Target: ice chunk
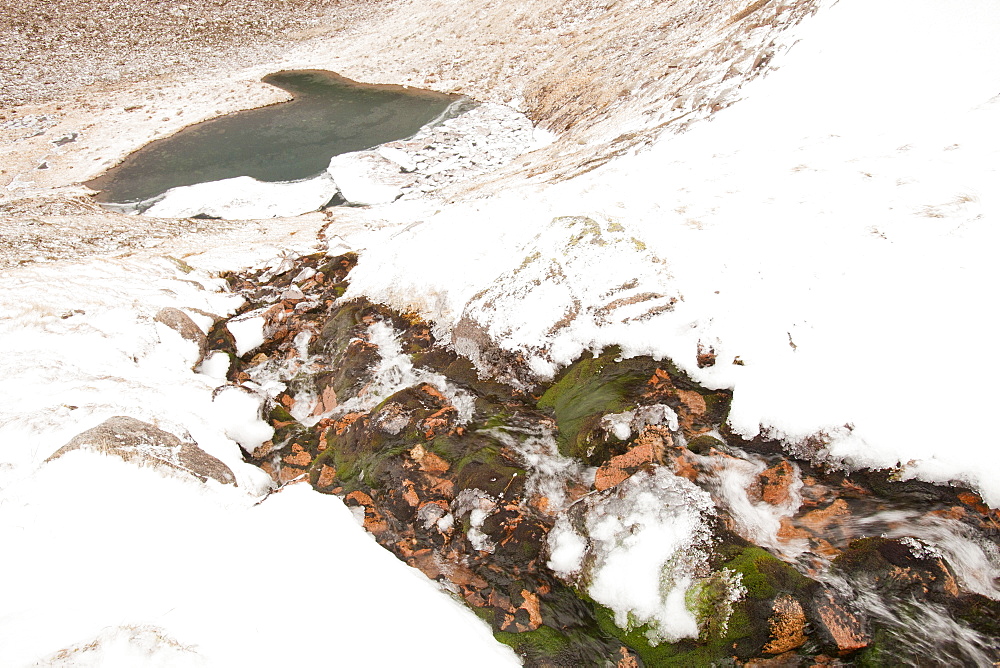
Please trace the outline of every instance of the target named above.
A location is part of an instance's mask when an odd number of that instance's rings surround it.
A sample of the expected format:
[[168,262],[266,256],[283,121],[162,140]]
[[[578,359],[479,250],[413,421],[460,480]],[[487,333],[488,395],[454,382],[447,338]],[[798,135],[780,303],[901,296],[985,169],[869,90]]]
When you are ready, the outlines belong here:
[[327,171],[336,183],[341,194],[348,203],[358,205],[376,205],[390,203],[402,195],[402,188],[413,183],[412,177],[401,174],[399,165],[377,153],[369,152],[356,152],[337,155],[332,158]]

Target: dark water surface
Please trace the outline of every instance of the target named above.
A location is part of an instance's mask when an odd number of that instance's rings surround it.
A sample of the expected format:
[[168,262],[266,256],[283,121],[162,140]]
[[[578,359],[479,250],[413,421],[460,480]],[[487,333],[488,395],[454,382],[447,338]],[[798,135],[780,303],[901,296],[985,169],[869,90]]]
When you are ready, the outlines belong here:
[[148,144],[127,157],[123,162],[85,184],[99,192],[97,201],[123,203],[143,201],[176,187],[247,175],[268,182],[289,181],[307,178],[323,172],[333,155],[371,148],[385,142],[406,138],[445,112],[460,96],[390,85],[361,84],[324,70],[283,71],[264,77],[263,82],[282,88],[295,96],[292,101],[234,113],[190,126],[171,136]]

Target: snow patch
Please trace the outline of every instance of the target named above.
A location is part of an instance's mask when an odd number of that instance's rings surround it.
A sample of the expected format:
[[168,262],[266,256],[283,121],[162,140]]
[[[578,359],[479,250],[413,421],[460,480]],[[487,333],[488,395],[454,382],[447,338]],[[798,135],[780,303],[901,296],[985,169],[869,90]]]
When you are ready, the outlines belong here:
[[711,536],[708,521],[715,510],[710,495],[690,482],[658,467],[654,472],[638,472],[611,492],[584,498],[585,511],[578,515],[568,512],[560,517],[548,538],[550,558],[547,565],[559,576],[582,584],[593,599],[613,610],[617,626],[628,629],[647,625],[646,635],[653,644],[698,637],[699,621],[686,604],[687,593],[697,582],[705,566]]

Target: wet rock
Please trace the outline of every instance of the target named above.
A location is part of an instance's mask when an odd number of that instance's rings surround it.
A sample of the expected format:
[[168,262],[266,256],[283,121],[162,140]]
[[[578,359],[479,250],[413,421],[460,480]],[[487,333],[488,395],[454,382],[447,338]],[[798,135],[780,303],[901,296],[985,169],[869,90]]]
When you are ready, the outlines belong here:
[[817,598],[815,605],[815,612],[820,621],[818,636],[826,640],[825,645],[841,655],[848,655],[866,647],[871,643],[871,638],[866,621],[861,615],[850,609],[850,606],[829,590],[824,590]]
[[799,481],[794,467],[789,461],[782,461],[760,473],[747,493],[752,501],[761,501],[776,506],[784,506],[790,502],[792,494],[792,487]]
[[633,446],[624,453],[613,457],[597,470],[594,486],[597,491],[603,491],[619,484],[640,470],[650,470],[653,464],[659,464],[663,462],[665,448],[671,446],[673,441],[669,430],[659,427],[647,427],[645,432],[636,441]]
[[772,607],[773,613],[769,620],[772,637],[768,644],[764,646],[763,651],[772,654],[783,654],[801,646],[808,640],[805,634],[807,622],[806,616],[802,606],[797,599],[787,594],[783,594],[775,599]]
[[119,457],[124,460],[138,465],[151,467],[175,475],[194,477],[205,483],[209,478],[223,484],[235,484],[235,478],[229,467],[219,460],[206,453],[194,441],[184,440],[151,424],[126,416],[115,416],[95,427],[79,434],[45,460],[46,462],[54,460],[72,451],[80,449]]

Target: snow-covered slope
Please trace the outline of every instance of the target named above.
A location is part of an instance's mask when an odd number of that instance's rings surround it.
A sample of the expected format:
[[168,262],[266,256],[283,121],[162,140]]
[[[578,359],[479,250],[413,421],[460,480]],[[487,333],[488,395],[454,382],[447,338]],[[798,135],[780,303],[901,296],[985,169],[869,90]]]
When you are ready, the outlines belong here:
[[[0,537],[6,581],[0,603],[0,666],[245,666],[312,665],[323,656],[344,663],[464,665],[470,655],[489,665],[517,665],[513,652],[493,640],[488,627],[425,578],[378,546],[339,499],[292,486],[266,498],[272,480],[258,468],[244,463],[238,444],[251,449],[272,435],[272,428],[258,419],[259,401],[237,388],[226,389],[225,369],[190,370],[199,358],[198,346],[154,318],[162,307],[181,307],[203,328],[243,302],[218,290],[222,282],[167,259],[155,261],[112,260],[30,267],[0,274],[0,338],[5,348],[0,367]],[[50,462],[45,460],[74,436],[116,414],[139,418],[182,438],[188,436],[234,471],[237,487],[165,477],[160,471],[89,452],[72,452]]]
[[[526,355],[531,372],[546,378],[586,350],[620,343],[627,354],[669,356],[706,386],[735,388],[731,424],[738,432],[782,438],[803,454],[849,466],[898,467],[900,477],[965,481],[1000,507],[1000,451],[986,421],[994,411],[999,366],[992,347],[1000,122],[1000,6],[990,0],[963,1],[839,0],[781,37],[792,49],[777,52],[769,76],[730,90],[709,49],[691,47],[686,66],[705,60],[704,78],[670,82],[691,94],[677,107],[712,117],[668,136],[644,110],[670,96],[667,89],[601,108],[591,129],[571,127],[553,144],[465,199],[404,201],[376,209],[333,214],[325,233],[362,254],[350,290],[427,316],[464,351],[474,355],[486,340]],[[136,655],[151,665],[314,664],[318,643],[330,643],[333,659],[444,665],[515,661],[473,617],[393,560],[364,535],[338,501],[292,487],[254,506],[267,485],[260,472],[243,463],[236,441],[259,438],[239,426],[260,426],[249,403],[224,412],[211,397],[223,378],[190,370],[198,351],[152,318],[161,306],[183,307],[201,326],[234,308],[216,280],[143,254],[132,260],[97,260],[18,269],[0,277],[3,403],[0,412],[0,533],[15,580],[0,599],[0,664],[22,665],[47,656],[58,665],[85,665],[93,656],[135,666]],[[43,465],[45,458],[79,432],[117,414],[132,415],[182,436],[185,431],[234,471],[239,488],[203,487],[83,452]],[[541,79],[524,90],[509,70],[496,71],[502,95],[542,117],[572,97],[571,85],[547,101]],[[546,13],[505,4],[524,27],[519,56],[552,43],[531,35]],[[299,574],[319,563],[356,576],[325,592]],[[206,248],[191,264],[237,267],[249,261],[225,248]],[[385,49],[369,67],[388,65],[386,77],[403,76],[406,49]],[[583,171],[588,151],[609,164],[554,185],[541,184],[548,171],[561,177]],[[535,65],[557,73],[573,69],[572,53],[547,55]],[[445,28],[411,18],[406,29],[437,35]],[[64,178],[72,166],[60,156],[45,178]],[[462,62],[456,58],[438,76],[458,82]],[[487,47],[455,31],[467,55]],[[420,76],[439,67],[421,46]],[[422,11],[438,17],[450,3],[429,1]],[[616,141],[615,130],[640,134],[643,142]],[[714,365],[698,368],[698,351],[715,353]],[[739,14],[725,13],[709,24],[720,30]],[[599,101],[619,93],[608,87],[584,98]],[[751,42],[767,47],[773,24]],[[377,42],[356,33],[359,52]],[[673,73],[673,60],[660,54],[656,63]],[[407,31],[405,42],[422,45],[423,35]],[[569,31],[559,39],[569,45],[584,34]],[[118,136],[94,146],[122,147]],[[98,148],[80,151],[94,165]],[[479,19],[456,14],[455,25]],[[616,83],[639,84],[618,72]]]
[[[586,349],[620,342],[628,352],[669,356],[710,386],[736,388],[731,423],[748,437],[760,432],[799,444],[803,452],[855,466],[899,467],[901,476],[940,481],[961,480],[980,488],[992,504],[1000,504],[1000,453],[977,419],[991,414],[996,399],[989,382],[999,371],[990,341],[994,326],[990,305],[997,283],[995,263],[1000,112],[1000,47],[993,36],[1000,25],[1000,6],[985,0],[956,3],[843,0],[825,7],[791,34],[800,41],[773,62],[778,71],[743,88],[744,100],[681,135],[664,137],[650,150],[619,158],[600,170],[553,187],[529,188],[433,213],[400,210],[399,217],[424,224],[363,242],[367,249],[353,277],[352,291],[426,312],[466,346],[468,331],[486,331],[501,346],[526,352],[535,371],[548,374]],[[694,362],[699,346],[718,355],[715,366],[699,370]]]

